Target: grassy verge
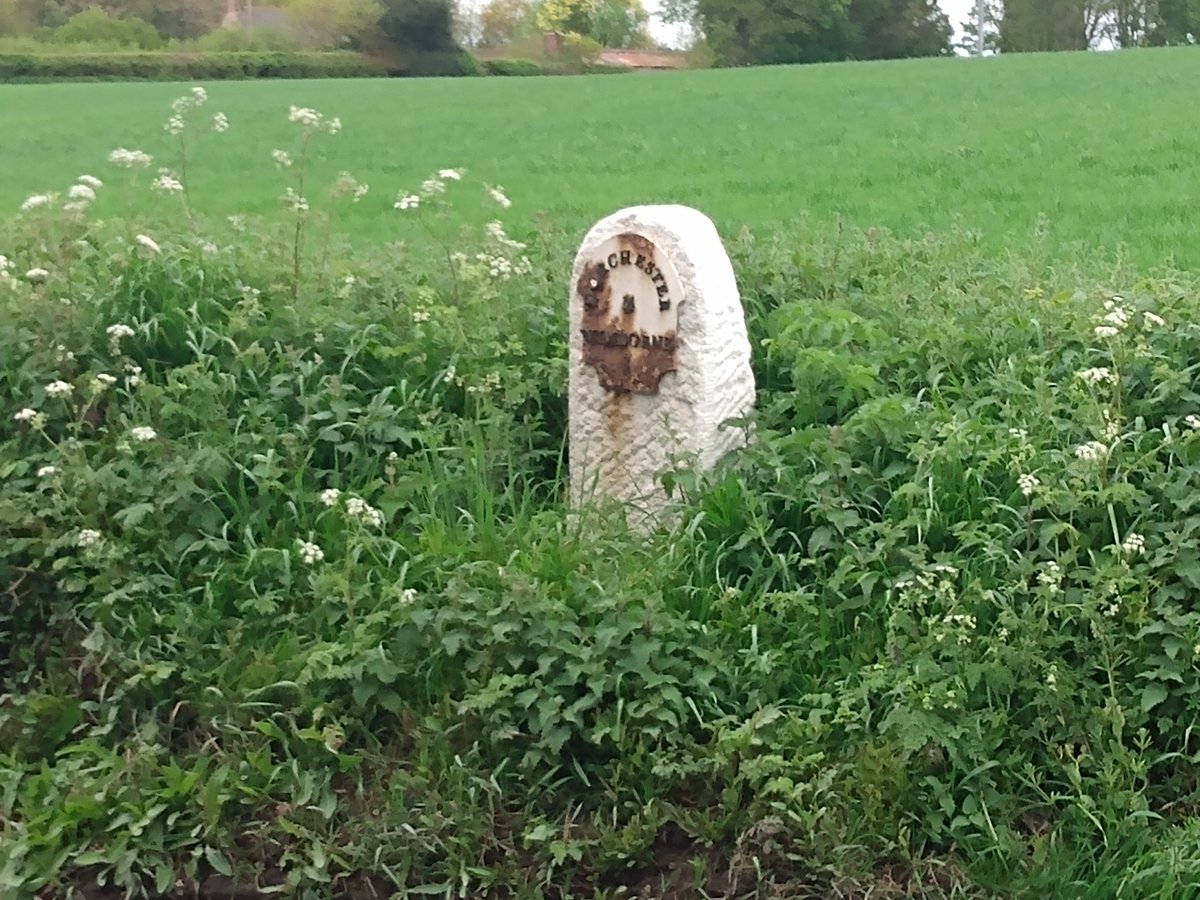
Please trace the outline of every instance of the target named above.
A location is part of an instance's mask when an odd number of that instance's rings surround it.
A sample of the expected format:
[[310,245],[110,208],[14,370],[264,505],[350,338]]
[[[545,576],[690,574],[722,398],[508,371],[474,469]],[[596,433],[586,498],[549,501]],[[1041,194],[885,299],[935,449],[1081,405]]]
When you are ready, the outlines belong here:
[[[1100,253],[1065,260],[1044,245],[999,259],[966,231],[906,240],[882,231],[745,232],[731,243],[755,351],[758,442],[710,475],[668,473],[683,507],[678,528],[646,538],[627,533],[612,509],[563,512],[565,329],[562,270],[574,236],[547,229],[527,245],[456,214],[474,186],[457,171],[434,174],[405,210],[437,251],[409,255],[341,244],[331,223],[358,193],[349,182],[321,201],[309,161],[336,129],[329,118],[299,109],[289,210],[227,239],[186,225],[194,196],[184,158],[156,180],[181,213],[174,229],[146,235],[132,219],[97,220],[89,194],[133,190],[81,179],[68,198],[47,198],[0,226],[0,533],[0,893],[59,897],[92,885],[134,895],[282,891],[304,896],[616,897],[631,889],[659,896],[1180,896],[1196,883],[1195,674],[1200,661],[1196,495],[1200,486],[1199,287],[1185,272],[1135,269]],[[180,103],[183,149],[208,115],[192,94]]]

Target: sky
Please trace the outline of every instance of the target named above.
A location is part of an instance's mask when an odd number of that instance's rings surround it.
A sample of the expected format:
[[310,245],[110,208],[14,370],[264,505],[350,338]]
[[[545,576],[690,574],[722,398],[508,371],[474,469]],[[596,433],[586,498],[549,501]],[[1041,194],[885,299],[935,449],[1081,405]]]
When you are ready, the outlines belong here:
[[[975,4],[975,0],[939,0],[939,4],[949,17],[957,33],[961,30],[961,24],[969,15]],[[676,31],[672,28],[666,27],[652,18],[651,32],[657,38],[669,44],[675,44]],[[659,7],[659,0],[644,0],[645,7],[653,15]]]

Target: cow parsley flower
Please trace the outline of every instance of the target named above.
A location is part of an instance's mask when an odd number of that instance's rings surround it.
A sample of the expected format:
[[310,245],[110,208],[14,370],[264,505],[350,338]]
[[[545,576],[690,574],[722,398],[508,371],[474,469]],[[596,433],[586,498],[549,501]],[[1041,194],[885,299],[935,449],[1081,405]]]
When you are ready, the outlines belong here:
[[38,478],[47,478],[57,474],[59,470],[54,465],[47,465],[39,468],[36,473]]
[[116,383],[116,377],[106,373],[100,373],[93,377],[91,384],[94,392],[100,392]]
[[271,154],[273,159],[278,166],[282,168],[288,168],[292,166],[293,162],[289,154],[285,151],[281,149],[274,149]]
[[422,184],[421,191],[422,195],[428,198],[445,192],[445,183],[441,180],[437,178],[428,178]]
[[42,282],[49,276],[49,272],[44,268],[36,267],[26,271],[26,278],[31,282]]
[[1147,331],[1154,327],[1160,328],[1165,326],[1165,320],[1161,317],[1152,312],[1143,312],[1143,326]]
[[309,209],[309,203],[304,197],[295,192],[295,190],[289,186],[286,190],[283,196],[283,200],[290,205],[295,212],[307,212]]
[[52,203],[54,199],[54,194],[34,194],[29,196],[22,204],[20,208],[21,212],[29,212],[47,206]]
[[185,129],[185,123],[181,115],[175,115],[168,119],[164,126],[164,130],[171,136],[178,136],[182,134]]
[[499,186],[487,186],[486,190],[495,202],[502,208],[506,209],[510,208],[512,204],[510,200],[506,195],[503,188]]
[[1102,459],[1106,457],[1108,452],[1106,445],[1096,441],[1090,441],[1076,447],[1074,452],[1076,457],[1083,461],[1094,462]]
[[34,409],[26,407],[20,410],[13,415],[13,419],[18,422],[25,422],[34,420],[38,414]]
[[145,426],[138,426],[130,430],[130,435],[135,441],[142,442],[146,442],[154,440],[157,436],[156,432],[153,428]]
[[1047,590],[1052,594],[1057,594],[1061,588],[1062,570],[1056,561],[1049,561],[1042,571],[1038,573],[1037,578],[1039,585]]
[[1196,430],[1200,430],[1200,416],[1195,414],[1191,414],[1185,417],[1184,422],[1189,428]]
[[1112,371],[1106,367],[1097,367],[1083,370],[1077,373],[1077,377],[1090,386],[1094,386],[1103,383],[1111,383],[1115,380]]
[[98,545],[102,540],[102,536],[99,531],[92,529],[81,529],[76,540],[77,546],[81,548],[88,548]]
[[44,389],[47,396],[52,397],[62,397],[71,394],[73,387],[68,383],[61,380],[56,380],[46,385]]
[[418,595],[416,590],[412,588],[405,588],[401,593],[399,601],[402,606],[406,606],[410,605],[416,601]]
[[321,125],[323,118],[321,114],[310,108],[298,107],[292,104],[289,111],[289,121],[299,124],[304,127],[309,128],[315,128]]
[[141,150],[132,150],[124,148],[117,148],[109,154],[109,162],[124,168],[147,168],[154,158]]
[[183,192],[184,186],[178,177],[172,171],[163,168],[150,186],[153,191],[166,194]]
[[460,181],[462,177],[462,169],[457,169],[450,168],[446,169],[442,169],[437,172],[437,178],[444,180]]
[[1126,537],[1121,546],[1123,551],[1128,555],[1132,556],[1137,555],[1143,552],[1145,547],[1145,540],[1143,535],[1131,531]]
[[103,187],[103,183],[100,179],[85,173],[77,178],[77,183],[85,185],[95,190],[97,190]]
[[337,505],[341,495],[341,491],[335,488],[330,488],[322,491],[319,496],[320,501],[324,506],[332,508]]
[[406,210],[415,209],[419,207],[421,199],[418,195],[408,194],[400,196],[393,208],[400,210]]
[[1027,498],[1031,497],[1041,486],[1039,480],[1031,474],[1021,474],[1018,478],[1018,483],[1021,493]]
[[72,186],[68,195],[71,200],[80,201],[87,203],[93,202],[96,198],[95,190],[86,184],[79,183]]
[[349,516],[357,519],[367,525],[381,528],[385,520],[382,512],[368,504],[359,497],[351,497],[346,500],[346,511]]
[[1096,326],[1094,330],[1096,337],[1100,339],[1110,339],[1116,337],[1120,332],[1118,328],[1107,325]]
[[298,540],[298,545],[300,558],[306,565],[313,565],[324,560],[325,556],[323,551],[319,546],[314,543]]
[[219,112],[214,115],[213,122],[213,130],[218,133],[223,133],[227,131],[229,127],[228,117],[223,112]]

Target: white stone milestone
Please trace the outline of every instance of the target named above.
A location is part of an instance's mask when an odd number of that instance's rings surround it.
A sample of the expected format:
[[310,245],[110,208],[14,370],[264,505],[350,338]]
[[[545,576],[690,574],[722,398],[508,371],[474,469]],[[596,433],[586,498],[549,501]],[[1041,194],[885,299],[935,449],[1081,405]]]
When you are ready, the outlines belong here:
[[569,439],[571,501],[576,507],[591,499],[612,498],[625,504],[629,523],[642,527],[662,521],[670,502],[659,477],[681,458],[709,470],[729,451],[744,443],[745,430],[723,424],[750,413],[755,393],[746,328],[733,268],[713,224],[704,214],[685,206],[639,206],[620,211],[598,222],[585,237],[574,264],[570,305]]

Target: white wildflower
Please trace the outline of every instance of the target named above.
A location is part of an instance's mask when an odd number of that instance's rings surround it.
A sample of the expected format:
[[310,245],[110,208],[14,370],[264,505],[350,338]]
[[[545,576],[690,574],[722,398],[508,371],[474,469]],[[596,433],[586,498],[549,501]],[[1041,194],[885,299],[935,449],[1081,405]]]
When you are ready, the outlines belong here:
[[1129,324],[1129,316],[1126,310],[1119,306],[1113,305],[1110,310],[1102,319],[1103,322],[1118,329],[1123,329]]
[[402,210],[416,209],[420,203],[420,197],[416,195],[408,194],[400,196],[394,206],[395,209]]
[[94,546],[100,543],[102,539],[102,535],[99,531],[92,529],[82,529],[79,533],[76,540],[77,545],[81,548],[86,548]]
[[335,488],[330,488],[322,491],[319,496],[320,502],[327,507],[333,507],[337,505],[341,495],[341,491]]
[[1143,535],[1131,531],[1126,537],[1121,546],[1125,554],[1132,556],[1137,555],[1143,552],[1145,547],[1145,540]]
[[1200,430],[1200,416],[1195,414],[1191,414],[1185,417],[1184,422],[1189,428],[1193,429]]
[[1108,453],[1108,449],[1106,445],[1096,441],[1090,441],[1076,447],[1074,452],[1076,457],[1085,461],[1092,462],[1100,460],[1106,457]]
[[1046,676],[1046,683],[1052,690],[1056,690],[1057,678],[1056,666],[1051,665]]
[[223,133],[229,129],[229,122],[227,116],[222,112],[217,112],[213,118],[213,130],[218,133]]
[[1165,326],[1165,319],[1152,312],[1143,312],[1143,326],[1147,331],[1154,327],[1160,328]]
[[100,392],[116,383],[116,377],[106,373],[100,373],[93,377],[91,384],[93,391]]
[[157,436],[156,432],[153,428],[145,426],[138,426],[130,430],[130,435],[135,441],[142,442],[146,442],[154,440]]
[[292,166],[293,162],[289,153],[281,149],[274,149],[271,154],[273,159],[278,166],[282,168],[288,168]]
[[182,183],[174,173],[166,169],[162,169],[150,186],[153,191],[166,194],[183,192],[184,188]]
[[76,184],[71,187],[68,195],[70,199],[77,201],[88,202],[90,203],[96,199],[96,194],[93,188],[85,184]]
[[401,605],[406,606],[410,605],[416,601],[418,595],[416,590],[412,588],[407,588],[402,591],[399,600]]
[[444,180],[460,181],[462,177],[462,169],[450,169],[442,169],[437,172],[437,178]]
[[288,186],[282,199],[291,206],[293,211],[298,212],[307,212],[309,209],[309,204],[305,197],[300,195],[292,188]]
[[339,133],[342,127],[341,119],[337,117],[329,118],[325,123],[326,131],[331,135],[335,135]]
[[1062,572],[1057,562],[1052,561],[1047,563],[1044,569],[1038,573],[1037,578],[1040,586],[1048,590],[1051,594],[1055,594],[1060,591]]
[[1118,329],[1112,326],[1104,325],[1096,327],[1094,330],[1096,337],[1100,339],[1110,339],[1115,337],[1120,333]]
[[31,282],[40,282],[45,280],[50,274],[46,268],[36,267],[26,271],[26,278]]
[[44,207],[53,202],[54,198],[54,194],[32,194],[22,204],[20,208],[22,212],[27,212]]
[[123,148],[117,148],[109,154],[109,161],[121,167],[128,168],[146,168],[151,164],[153,157],[140,150],[131,150]]
[[192,95],[197,105],[200,105],[206,102],[207,98],[206,90],[200,86],[194,86],[191,90]]
[[426,198],[445,192],[445,183],[437,178],[428,178],[422,183],[421,192]]
[[37,412],[31,408],[24,408],[13,415],[13,419],[18,422],[25,422],[33,420],[37,416]]
[[384,523],[384,517],[381,511],[371,506],[359,497],[349,497],[346,502],[346,511],[348,515],[359,520],[365,524],[375,527],[381,527]]
[[59,397],[69,395],[73,389],[69,383],[61,380],[57,380],[46,385],[44,390],[48,397]]
[[85,185],[95,190],[97,190],[103,187],[103,183],[100,179],[88,174],[84,174],[77,178],[77,183]]
[[363,199],[367,194],[369,190],[369,186],[364,183],[360,183],[356,188],[353,195],[353,202],[357,203]]
[[157,254],[162,251],[160,247],[152,238],[144,234],[138,234],[135,238],[136,243],[143,249],[150,253]]
[[40,467],[37,471],[37,478],[47,478],[57,474],[59,470],[53,464]]
[[1076,375],[1087,384],[1093,386],[1103,383],[1111,383],[1115,380],[1112,371],[1106,367],[1096,367],[1079,371]]
[[185,129],[185,124],[183,118],[179,115],[174,115],[164,124],[164,129],[170,136],[178,136],[182,134]]
[[323,118],[321,114],[310,108],[299,107],[292,105],[289,112],[289,121],[308,127],[314,128],[320,126]]
[[300,558],[306,565],[313,565],[324,560],[325,556],[323,551],[317,544],[300,540],[298,544]]
[[1018,484],[1022,495],[1028,498],[1038,491],[1041,485],[1038,479],[1031,474],[1021,474],[1018,478]]
[[506,195],[503,188],[498,186],[487,186],[487,191],[494,201],[501,207],[506,209],[510,208],[512,204],[510,200]]

